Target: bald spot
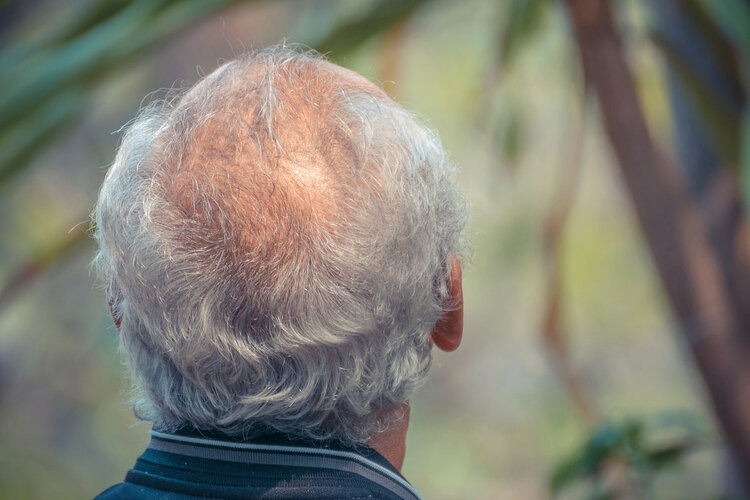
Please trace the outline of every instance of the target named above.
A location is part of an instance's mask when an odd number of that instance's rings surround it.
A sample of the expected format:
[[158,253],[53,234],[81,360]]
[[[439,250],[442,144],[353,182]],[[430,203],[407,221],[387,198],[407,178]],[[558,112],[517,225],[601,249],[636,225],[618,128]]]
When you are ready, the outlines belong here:
[[[350,95],[357,94],[381,101],[388,100],[379,88],[357,73],[325,61],[313,59],[289,64],[276,71],[269,71],[269,62],[261,58],[250,62],[237,61],[224,65],[202,80],[181,99],[172,114],[166,134],[175,134],[183,139],[181,148],[167,154],[168,161],[159,172],[167,201],[177,207],[193,238],[189,245],[202,247],[219,246],[233,253],[250,254],[259,266],[272,260],[306,259],[306,249],[321,231],[335,237],[339,222],[346,217],[347,197],[362,181],[356,170],[361,155],[350,129],[358,124],[356,116],[341,111]],[[341,116],[349,116],[352,123],[343,122]]]

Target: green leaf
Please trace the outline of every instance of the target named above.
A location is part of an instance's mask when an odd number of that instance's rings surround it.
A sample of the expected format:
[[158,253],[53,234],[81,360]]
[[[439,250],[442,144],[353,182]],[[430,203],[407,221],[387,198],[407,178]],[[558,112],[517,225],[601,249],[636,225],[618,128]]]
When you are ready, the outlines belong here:
[[386,31],[407,18],[420,6],[428,0],[379,0],[373,4],[371,9],[361,16],[348,22],[341,24],[323,39],[312,44],[318,51],[324,54],[330,53],[330,57],[337,59],[346,53],[354,49],[375,35]]
[[707,131],[722,157],[728,166],[738,166],[740,145],[739,126],[739,111],[728,106],[724,100],[712,90],[700,76],[689,59],[683,56],[681,52],[675,48],[669,40],[658,33],[653,33],[651,38],[666,56],[668,62],[674,70],[677,77],[679,78],[707,127]]
[[613,457],[622,446],[626,430],[622,424],[604,423],[587,438],[582,447],[575,451],[570,457],[566,459],[554,470],[550,482],[550,488],[553,494],[557,494],[565,487],[576,480],[596,476],[601,467],[606,460]]
[[128,0],[101,0],[92,4],[85,4],[70,15],[70,19],[62,23],[58,20],[43,29],[40,34],[27,40],[15,44],[0,52],[0,74],[4,74],[14,66],[46,47],[53,47],[69,41],[82,35],[90,29],[110,18],[129,4]]
[[741,80],[737,65],[738,63],[736,54],[730,40],[726,36],[723,31],[716,23],[713,18],[704,8],[700,0],[684,0],[680,3],[680,7],[695,27],[695,33],[700,37],[710,52],[714,60],[720,68],[727,73],[728,77],[734,79],[739,86],[741,86]]
[[550,490],[553,495],[557,495],[565,488],[574,482],[583,478],[591,473],[584,464],[582,454],[578,454],[563,460],[554,470],[550,479]]
[[15,73],[13,78],[3,78],[4,98],[0,106],[0,133],[17,122],[22,115],[32,110],[63,87],[72,84],[88,75],[94,75],[100,70],[99,65],[112,58],[116,59],[119,43],[138,32],[138,28],[146,23],[159,3],[154,1],[142,1],[134,3],[119,15],[65,44],[58,49],[53,48],[42,52],[24,63]]
[[517,108],[512,107],[508,112],[504,119],[495,127],[495,142],[503,156],[506,163],[514,167],[517,162],[520,153],[523,133],[523,115]]
[[500,40],[500,54],[502,65],[507,68],[512,62],[523,45],[540,30],[546,8],[551,3],[547,0],[512,0],[509,4],[509,9],[504,27],[501,31]]
[[239,1],[235,0],[218,0],[210,2],[187,0],[172,2],[165,0],[140,0],[89,30],[56,47],[50,47],[36,54],[12,70],[0,76],[0,84],[4,90],[4,98],[0,103],[0,145],[5,146],[0,154],[0,185],[22,170],[32,157],[84,109],[85,101],[78,92],[85,93],[125,65],[131,59],[142,56],[146,50],[211,13]]
[[656,470],[675,465],[689,452],[695,448],[696,443],[692,441],[684,441],[665,446],[648,450],[646,454],[649,468]]
[[662,425],[655,427],[662,434],[669,427],[680,427],[682,431],[679,436],[664,444],[654,443],[653,436],[647,436],[647,428],[644,420],[630,419],[614,422],[605,422],[591,433],[581,446],[560,462],[551,475],[549,484],[551,493],[556,495],[576,481],[588,480],[591,498],[605,498],[614,493],[610,490],[603,489],[601,474],[606,463],[616,458],[624,462],[632,471],[640,474],[642,478],[648,479],[664,468],[678,464],[684,456],[706,442],[699,434],[695,427],[685,425],[686,419],[682,417],[678,419],[662,419]]
[[699,0],[700,4],[714,19],[717,24],[722,30],[745,55],[750,51],[750,5],[744,0]]
[[742,152],[741,153],[741,177],[742,189],[746,210],[750,210],[750,109],[745,111],[742,122],[741,133]]
[[30,159],[69,125],[79,113],[86,101],[85,93],[79,88],[61,93],[30,114],[24,117],[6,134],[0,135],[0,186],[4,185],[8,180],[25,166]]

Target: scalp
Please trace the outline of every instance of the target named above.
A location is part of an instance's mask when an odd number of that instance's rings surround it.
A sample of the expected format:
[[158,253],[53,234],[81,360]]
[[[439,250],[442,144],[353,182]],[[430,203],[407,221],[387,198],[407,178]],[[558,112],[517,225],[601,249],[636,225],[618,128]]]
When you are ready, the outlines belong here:
[[[357,169],[364,151],[352,141],[350,120],[341,109],[342,97],[354,93],[384,102],[385,95],[372,83],[355,73],[325,61],[311,60],[276,71],[269,66],[276,63],[259,57],[248,62],[240,60],[224,65],[199,83],[178,102],[164,134],[182,138],[158,175],[165,187],[165,196],[188,219],[205,227],[207,233],[223,239],[229,234],[243,242],[238,248],[252,247],[257,252],[277,244],[281,233],[295,240],[303,240],[323,230],[335,235],[335,228],[346,216],[346,194],[356,190],[363,177]],[[305,248],[304,241],[290,241],[286,248]]]
[[268,427],[317,439],[334,437],[361,444],[379,423],[375,415],[404,401],[425,377],[430,361],[429,331],[448,306],[445,263],[449,253],[461,255],[465,206],[450,182],[453,169],[435,135],[364,78],[308,53],[276,47],[240,58],[214,72],[181,97],[148,107],[128,126],[93,213],[100,250],[94,263],[107,283],[113,310],[119,319],[123,351],[139,388],[136,412],[164,430],[187,424],[237,435]]

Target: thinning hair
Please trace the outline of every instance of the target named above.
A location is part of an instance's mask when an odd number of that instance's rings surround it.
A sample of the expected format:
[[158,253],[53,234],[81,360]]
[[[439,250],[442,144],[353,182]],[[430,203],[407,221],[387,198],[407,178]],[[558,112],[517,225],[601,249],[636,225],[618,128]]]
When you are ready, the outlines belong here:
[[147,105],[126,129],[114,162],[108,171],[92,215],[99,250],[94,262],[106,288],[119,329],[121,348],[137,389],[133,404],[137,417],[154,422],[156,429],[173,430],[185,425],[247,437],[271,428],[295,436],[363,443],[383,426],[376,415],[405,401],[426,376],[431,360],[430,330],[451,304],[446,284],[450,275],[449,253],[462,255],[465,202],[452,185],[453,168],[435,134],[364,78],[329,62],[313,52],[277,47],[247,55],[223,65],[185,93]]

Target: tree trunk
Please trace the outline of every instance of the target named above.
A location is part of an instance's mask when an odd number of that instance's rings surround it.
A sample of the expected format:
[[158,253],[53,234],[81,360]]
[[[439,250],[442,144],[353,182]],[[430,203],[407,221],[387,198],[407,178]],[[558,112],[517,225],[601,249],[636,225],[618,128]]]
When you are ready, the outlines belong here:
[[745,480],[750,477],[750,352],[743,336],[742,318],[748,317],[736,308],[739,303],[727,281],[724,266],[711,243],[708,229],[697,205],[688,192],[678,171],[657,148],[650,135],[638,100],[633,78],[624,57],[621,43],[613,22],[609,2],[605,0],[566,0],[586,80],[598,97],[603,123],[628,193],[633,201],[636,214],[667,296],[684,337],[706,386],[716,417]]

